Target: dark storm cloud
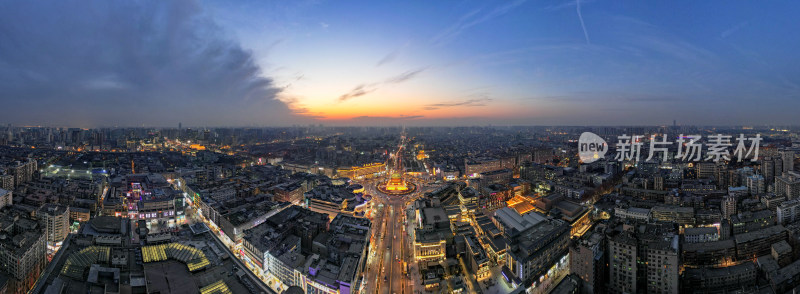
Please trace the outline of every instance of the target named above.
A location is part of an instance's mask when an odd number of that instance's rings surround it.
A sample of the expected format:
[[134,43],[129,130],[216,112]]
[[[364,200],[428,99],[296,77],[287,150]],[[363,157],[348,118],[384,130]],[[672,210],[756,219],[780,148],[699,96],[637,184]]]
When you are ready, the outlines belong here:
[[0,100],[3,116],[8,122],[29,124],[108,125],[174,125],[181,121],[186,125],[231,125],[290,124],[296,121],[286,105],[275,98],[279,91],[271,79],[263,75],[252,54],[226,35],[204,12],[198,1],[6,1],[0,12]]

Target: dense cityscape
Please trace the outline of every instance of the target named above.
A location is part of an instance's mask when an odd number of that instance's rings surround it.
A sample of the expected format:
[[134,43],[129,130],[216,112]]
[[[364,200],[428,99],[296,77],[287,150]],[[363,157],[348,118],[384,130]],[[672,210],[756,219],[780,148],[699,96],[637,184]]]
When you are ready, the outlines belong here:
[[799,1],[471,0],[445,1],[303,0],[0,0],[0,294],[680,294],[800,294],[800,49]]
[[[648,127],[328,127],[316,125],[281,128],[118,128],[94,129],[6,126],[0,138],[0,223],[0,289],[5,293],[654,293],[784,293],[800,286],[800,174],[795,163],[800,152],[799,129],[779,127],[696,127],[675,125]],[[585,158],[581,141],[590,133],[609,143],[607,154]],[[668,148],[654,147],[671,137],[678,141],[687,136],[700,139]],[[738,137],[759,138],[741,152],[735,146]],[[699,145],[697,161],[682,154],[693,145]],[[727,147],[714,150],[716,133],[725,139]],[[619,154],[638,146],[642,155]],[[723,155],[722,160],[712,161],[715,151]]]

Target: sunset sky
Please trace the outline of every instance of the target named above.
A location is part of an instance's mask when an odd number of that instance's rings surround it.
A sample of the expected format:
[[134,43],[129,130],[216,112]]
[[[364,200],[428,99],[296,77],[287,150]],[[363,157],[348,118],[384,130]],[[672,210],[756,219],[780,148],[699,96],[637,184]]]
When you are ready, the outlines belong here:
[[93,126],[137,125],[256,126],[319,123],[337,125],[528,125],[532,124],[615,125],[704,124],[796,124],[800,95],[800,39],[795,36],[800,24],[796,16],[800,3],[792,1],[406,1],[138,1],[75,1],[0,1],[0,104],[4,105],[0,123]]

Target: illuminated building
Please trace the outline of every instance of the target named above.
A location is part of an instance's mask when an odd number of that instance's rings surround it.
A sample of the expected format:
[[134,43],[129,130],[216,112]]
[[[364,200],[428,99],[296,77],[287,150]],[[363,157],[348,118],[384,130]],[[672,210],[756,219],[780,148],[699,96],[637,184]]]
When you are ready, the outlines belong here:
[[484,180],[485,185],[486,184],[507,183],[512,179],[513,175],[513,171],[510,169],[502,169],[498,170],[483,172],[479,174],[480,179]]
[[246,261],[262,271],[267,272],[273,257],[278,256],[284,251],[300,250],[310,252],[313,238],[327,229],[329,219],[326,214],[311,211],[298,206],[291,206],[269,218],[261,224],[245,231],[242,244],[242,253]]
[[458,191],[458,198],[460,203],[465,205],[466,204],[475,204],[477,203],[480,196],[480,195],[477,190],[471,187],[467,187]]
[[523,196],[517,195],[507,201],[506,202],[507,206],[516,210],[518,214],[523,215],[535,209],[533,203],[535,202],[530,198]]
[[282,291],[294,286],[302,288],[304,293],[355,293],[367,254],[371,223],[367,219],[343,215],[337,215],[329,225],[327,215],[315,212],[296,206],[292,206],[268,219],[262,224],[246,232],[242,251],[245,261],[267,275],[269,283],[274,283]]
[[399,173],[395,173],[391,175],[390,179],[385,182],[381,183],[377,185],[377,189],[381,192],[386,194],[395,195],[402,195],[411,193],[416,190],[416,185],[406,181]]
[[490,261],[485,251],[474,235],[465,235],[467,253],[466,264],[468,269],[472,271],[474,278],[479,281],[490,277]]
[[369,178],[382,175],[386,172],[386,163],[372,163],[361,166],[356,166],[348,168],[341,168],[336,170],[336,175],[340,177],[347,177],[352,179],[356,179]]
[[535,281],[543,280],[546,273],[550,269],[561,262],[568,252],[570,226],[563,220],[549,218],[533,211],[524,215],[518,214],[516,210],[507,207],[495,211],[494,218],[496,223],[508,240],[507,247],[507,265],[513,275],[527,285],[533,285]]
[[508,187],[504,185],[500,184],[492,184],[482,188],[482,196],[479,201],[479,206],[486,208],[493,209],[502,207],[506,205],[506,201],[510,199],[512,194],[512,190]]
[[290,202],[291,203],[297,205],[301,204],[303,200],[303,188],[301,182],[297,182],[289,184],[281,184],[273,188],[272,192],[275,196],[275,200],[278,201]]
[[[134,219],[146,220],[148,226],[162,222],[171,228],[176,225],[177,208],[182,207],[182,202],[176,201],[176,198],[183,199],[177,190],[172,189],[169,182],[160,174],[129,174],[111,180],[111,187],[103,203],[103,214]],[[180,203],[179,207],[176,202]]]
[[313,211],[328,214],[331,220],[339,214],[345,214],[354,215],[362,211],[367,201],[364,197],[362,193],[354,193],[353,191],[363,190],[363,186],[357,185],[348,187],[343,184],[337,185],[338,181],[334,180],[332,184],[318,186],[304,194],[304,202],[303,206]]
[[465,159],[465,167],[464,172],[467,177],[473,178],[478,177],[481,173],[494,171],[504,169],[503,163],[500,159],[488,157],[480,157],[482,158]]
[[418,261],[442,261],[445,259],[446,247],[448,240],[452,241],[453,235],[449,219],[445,211],[442,207],[424,207],[416,210],[416,216],[419,227],[414,230],[414,247],[415,259]]
[[668,206],[655,206],[651,211],[652,219],[662,221],[669,221],[678,223],[680,225],[694,225],[695,221],[694,212],[694,208],[690,207]]
[[75,222],[82,223],[86,222],[90,219],[91,215],[91,211],[89,209],[78,207],[71,207],[69,208],[70,220],[71,222]]
[[390,180],[386,183],[386,187],[385,189],[389,191],[404,191],[408,190],[408,186],[407,186],[405,181],[400,174],[394,173],[396,174],[392,174]]
[[444,233],[440,234],[435,232],[426,232],[418,229],[415,233],[415,243],[414,247],[415,259],[420,262],[425,261],[442,261],[445,259],[446,247],[446,237]]

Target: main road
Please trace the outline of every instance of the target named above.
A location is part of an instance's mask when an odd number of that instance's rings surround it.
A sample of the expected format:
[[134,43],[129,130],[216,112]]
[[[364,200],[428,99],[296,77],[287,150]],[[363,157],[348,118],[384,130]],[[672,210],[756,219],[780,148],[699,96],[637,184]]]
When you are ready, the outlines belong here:
[[[412,261],[413,257],[410,235],[404,227],[407,221],[405,213],[408,203],[423,193],[422,183],[417,182],[417,191],[408,195],[400,196],[383,194],[375,188],[376,180],[368,180],[359,182],[365,187],[365,193],[373,196],[373,209],[378,212],[373,219],[373,241],[365,275],[367,283],[364,293],[410,293],[414,292],[409,287],[409,280],[404,269],[404,261],[408,262]],[[381,204],[384,208],[377,209]]]

